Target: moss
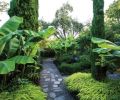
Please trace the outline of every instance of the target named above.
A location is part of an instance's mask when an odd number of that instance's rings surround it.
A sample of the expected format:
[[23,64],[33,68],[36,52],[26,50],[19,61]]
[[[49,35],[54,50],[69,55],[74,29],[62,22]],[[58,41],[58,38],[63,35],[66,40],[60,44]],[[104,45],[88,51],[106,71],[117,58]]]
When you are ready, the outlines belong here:
[[74,92],[78,91],[76,92],[79,94],[75,95],[79,97],[79,100],[119,100],[120,96],[120,81],[118,80],[115,81],[109,80],[102,82],[97,81],[92,78],[91,75],[92,74],[82,73],[78,73],[74,74],[69,77],[65,80],[65,82],[69,91]]
[[21,85],[20,84],[19,88],[13,91],[10,92],[6,91],[8,92],[4,92],[0,93],[0,100],[46,100],[46,94],[42,92],[41,88],[30,83],[27,84]]

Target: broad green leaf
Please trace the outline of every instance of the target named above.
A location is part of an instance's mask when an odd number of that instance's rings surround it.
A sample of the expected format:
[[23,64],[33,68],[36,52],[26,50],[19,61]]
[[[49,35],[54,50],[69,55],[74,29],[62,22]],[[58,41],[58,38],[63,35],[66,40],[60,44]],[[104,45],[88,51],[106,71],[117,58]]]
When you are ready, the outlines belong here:
[[0,29],[0,35],[4,35],[8,34],[17,30],[19,26],[23,21],[23,18],[15,16],[14,16],[8,20]]
[[0,38],[0,55],[2,53],[4,49],[6,44],[12,37],[12,35],[10,34],[5,36],[4,36]]
[[113,50],[120,50],[120,46],[116,46],[118,45],[112,43],[112,44],[104,42],[105,43],[101,43],[97,45],[100,46],[98,47],[105,48]]
[[8,74],[10,72],[15,70],[15,62],[13,61],[0,61],[0,74]]
[[25,48],[25,49],[33,45],[33,46],[37,44],[36,43],[40,42],[40,41],[44,39],[40,37],[30,37],[25,43],[23,48]]
[[106,43],[115,44],[107,40],[99,38],[93,37],[92,37],[91,41],[94,43],[98,44],[102,43]]
[[29,30],[24,30],[25,34],[31,36],[35,36],[36,37],[40,35],[36,32]]
[[92,50],[94,51],[92,52],[95,52],[99,54],[104,53],[102,54],[107,53],[112,50],[108,49],[102,48],[96,48]]
[[36,53],[37,54],[39,46],[39,44],[37,44],[33,46],[32,46],[31,50],[32,49],[30,53],[29,52],[29,56],[35,57]]
[[7,60],[11,61],[15,61],[16,64],[24,64],[31,63],[35,63],[35,61],[32,57],[28,56],[16,56]]
[[54,34],[56,31],[56,30],[53,26],[49,26],[48,28],[42,31],[38,32],[38,34],[43,38],[47,38]]
[[16,53],[16,52],[20,46],[20,41],[16,38],[18,37],[15,37],[10,40],[9,45],[8,52],[9,56],[11,56]]
[[107,40],[94,37],[90,40],[92,40],[92,42],[98,44],[98,47],[109,49],[114,50],[120,50],[120,46],[117,45],[112,42]]
[[120,51],[115,51],[111,54],[113,54],[113,56],[120,57]]

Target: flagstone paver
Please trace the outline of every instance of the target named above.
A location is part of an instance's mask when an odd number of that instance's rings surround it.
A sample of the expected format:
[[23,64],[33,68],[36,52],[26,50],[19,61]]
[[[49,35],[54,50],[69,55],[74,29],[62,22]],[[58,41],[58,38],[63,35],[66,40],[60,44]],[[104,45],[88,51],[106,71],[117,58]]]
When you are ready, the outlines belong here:
[[67,90],[66,90],[63,80],[63,78],[57,68],[53,62],[53,59],[50,58],[48,59],[43,60],[43,64],[41,65],[43,65],[43,69],[41,73],[41,77],[40,81],[41,87],[42,87],[44,92],[46,92],[48,96],[47,95],[47,100],[74,100]]

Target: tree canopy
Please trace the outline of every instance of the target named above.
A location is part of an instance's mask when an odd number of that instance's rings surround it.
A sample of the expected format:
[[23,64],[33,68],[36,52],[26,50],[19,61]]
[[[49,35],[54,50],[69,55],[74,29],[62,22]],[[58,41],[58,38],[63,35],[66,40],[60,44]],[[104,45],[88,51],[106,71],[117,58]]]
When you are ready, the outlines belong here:
[[120,0],[117,0],[115,1],[110,5],[108,10],[106,11],[106,15],[110,18],[114,20],[115,20],[120,23]]
[[70,15],[73,10],[73,8],[70,4],[66,3],[67,4],[63,4],[63,6],[59,9],[56,11],[55,18],[52,23],[52,25],[54,25],[55,26],[57,30],[56,37],[61,38],[62,38],[66,39],[68,35],[72,34],[74,37],[80,32],[83,27],[83,25],[76,20],[72,19],[72,17]]
[[2,12],[6,11],[8,7],[8,3],[4,1],[0,1],[0,12]]

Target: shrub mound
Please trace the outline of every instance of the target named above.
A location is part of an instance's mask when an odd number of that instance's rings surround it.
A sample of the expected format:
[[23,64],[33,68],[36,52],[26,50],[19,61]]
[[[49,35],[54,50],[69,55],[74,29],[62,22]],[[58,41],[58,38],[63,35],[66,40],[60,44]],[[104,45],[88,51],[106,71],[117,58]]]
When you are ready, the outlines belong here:
[[65,73],[66,74],[70,74],[81,71],[86,71],[84,70],[89,69],[89,66],[87,66],[83,63],[85,62],[80,62],[78,63],[71,63],[73,64],[62,63],[59,68],[61,72]]
[[23,84],[17,87],[19,88],[15,90],[10,92],[9,91],[3,92],[0,93],[0,100],[46,100],[46,94],[42,92],[41,88],[30,83],[26,84]]
[[85,73],[76,73],[70,76],[71,77],[66,78],[65,82],[67,86],[67,89],[72,93],[76,93],[77,91],[77,95],[76,95],[79,99],[80,100],[120,100],[119,97],[120,99],[120,80],[107,80],[103,82],[101,82],[94,80],[91,76],[91,74]]

